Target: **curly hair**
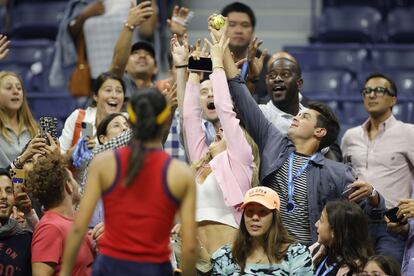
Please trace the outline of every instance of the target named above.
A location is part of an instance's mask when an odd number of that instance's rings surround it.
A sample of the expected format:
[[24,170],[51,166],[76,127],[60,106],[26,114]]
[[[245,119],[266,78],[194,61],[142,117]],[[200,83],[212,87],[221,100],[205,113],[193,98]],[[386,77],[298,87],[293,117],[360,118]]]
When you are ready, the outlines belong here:
[[65,164],[63,157],[59,155],[53,155],[44,158],[40,158],[34,165],[32,170],[28,174],[26,185],[28,189],[39,202],[47,209],[53,208],[61,203],[64,198],[64,193],[65,183],[69,180],[69,176]]

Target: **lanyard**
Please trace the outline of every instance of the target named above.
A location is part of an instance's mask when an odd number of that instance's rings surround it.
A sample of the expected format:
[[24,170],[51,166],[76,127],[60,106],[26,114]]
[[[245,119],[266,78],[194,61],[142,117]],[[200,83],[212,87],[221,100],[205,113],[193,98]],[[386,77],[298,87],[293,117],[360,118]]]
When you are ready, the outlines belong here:
[[319,266],[317,272],[316,270],[315,276],[325,276],[333,270],[336,264],[334,264],[330,266],[325,270],[323,274],[320,275],[319,273],[320,273],[323,267],[327,261],[327,257],[326,257]]
[[286,206],[288,212],[292,212],[295,208],[295,203],[293,199],[294,191],[294,180],[298,178],[306,169],[309,164],[309,160],[313,160],[316,158],[316,154],[313,154],[298,171],[296,175],[292,176],[293,164],[294,156],[294,152],[291,152],[290,156],[289,157],[288,178],[288,202]]
[[[246,80],[247,76],[248,66],[248,62],[247,60],[243,63],[241,71],[241,76],[243,80]],[[246,55],[246,60],[248,57],[248,52]]]

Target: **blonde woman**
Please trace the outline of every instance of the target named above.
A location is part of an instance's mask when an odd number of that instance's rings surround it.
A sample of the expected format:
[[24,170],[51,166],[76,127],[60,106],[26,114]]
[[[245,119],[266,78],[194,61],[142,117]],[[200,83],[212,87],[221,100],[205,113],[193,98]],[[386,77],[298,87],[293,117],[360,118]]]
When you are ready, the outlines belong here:
[[[197,195],[196,218],[198,225],[198,236],[200,248],[200,259],[196,268],[203,273],[210,271],[212,267],[210,262],[211,256],[217,249],[226,244],[232,244],[240,222],[241,214],[239,207],[247,190],[257,183],[258,154],[257,147],[242,129],[234,111],[223,66],[223,52],[226,46],[225,41],[211,45],[211,57],[214,68],[209,80],[200,83],[200,74],[191,71],[187,84],[184,98],[183,119],[183,126],[189,158],[196,170]],[[205,134],[202,128],[202,112],[206,118],[218,117],[220,126],[216,131],[215,140],[208,146],[206,142]],[[197,42],[197,52],[201,46]],[[178,42],[174,41],[175,46],[179,47]]]
[[[7,71],[1,71],[0,74],[0,167],[5,168],[11,165],[15,167],[19,167],[35,153],[43,153],[42,148],[46,145],[44,139],[39,137],[34,138],[38,131],[37,124],[30,110],[23,88],[23,82],[17,74]],[[19,156],[29,141],[27,149]]]

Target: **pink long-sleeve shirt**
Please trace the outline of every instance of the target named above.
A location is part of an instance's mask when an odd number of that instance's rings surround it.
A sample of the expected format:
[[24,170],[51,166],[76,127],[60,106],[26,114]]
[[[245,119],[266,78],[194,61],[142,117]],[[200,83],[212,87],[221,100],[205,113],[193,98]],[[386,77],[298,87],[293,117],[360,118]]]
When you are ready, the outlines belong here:
[[[252,150],[245,137],[235,113],[230,95],[226,77],[224,71],[219,69],[215,71],[209,76],[213,86],[214,100],[216,111],[223,129],[223,135],[226,142],[226,149],[214,157],[209,163],[216,179],[222,192],[226,205],[234,208],[236,220],[240,223],[241,211],[237,208],[243,201],[244,195],[251,186],[252,175],[254,166]],[[183,123],[184,133],[190,161],[194,162],[201,159],[209,150],[202,127],[201,109],[199,100],[200,96],[200,85],[189,82],[187,82],[184,100]]]

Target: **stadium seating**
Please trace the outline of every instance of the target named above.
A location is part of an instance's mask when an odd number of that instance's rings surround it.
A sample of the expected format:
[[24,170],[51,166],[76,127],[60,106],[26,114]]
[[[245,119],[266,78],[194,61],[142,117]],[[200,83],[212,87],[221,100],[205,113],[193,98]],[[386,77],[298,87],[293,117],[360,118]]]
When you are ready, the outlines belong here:
[[376,44],[372,49],[371,58],[372,56],[372,67],[377,70],[382,70],[384,67],[388,69],[414,69],[414,45],[410,44]]
[[305,46],[285,46],[283,51],[286,51],[293,55],[298,61],[302,68],[317,68],[342,69],[347,70],[355,75],[361,71],[363,64],[367,62],[369,48],[360,44],[324,44],[318,43]]
[[388,41],[392,42],[405,43],[414,43],[414,28],[413,30],[414,22],[414,8],[398,8],[389,12],[387,19],[387,37]]
[[374,8],[365,6],[343,6],[339,7],[328,7],[323,10],[318,23],[318,28],[316,37],[317,41],[335,43],[347,42],[368,43],[379,41],[381,41],[382,37],[380,30],[382,17],[380,12]]
[[13,71],[19,74],[23,79],[26,91],[31,92],[38,92],[47,90],[48,85],[47,76],[47,68],[49,68],[53,57],[53,43],[52,41],[41,39],[43,40],[11,40],[11,47],[12,49],[5,59],[0,62],[0,66],[1,70],[6,70]]
[[13,7],[12,14],[12,23],[11,36],[15,38],[31,39],[38,38],[44,38],[53,40],[55,39],[60,21],[67,3],[66,1],[46,2],[36,2],[34,3],[30,1],[22,3]]
[[346,91],[350,90],[353,85],[354,80],[351,74],[345,70],[335,69],[320,69],[318,70],[311,70],[302,72],[302,76],[304,83],[303,88],[301,92],[306,96],[312,98],[316,97],[320,100],[330,99],[335,100],[341,99],[341,95],[346,94]]

